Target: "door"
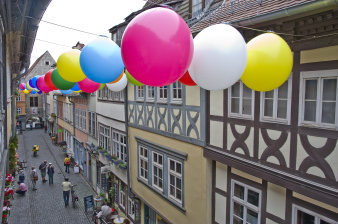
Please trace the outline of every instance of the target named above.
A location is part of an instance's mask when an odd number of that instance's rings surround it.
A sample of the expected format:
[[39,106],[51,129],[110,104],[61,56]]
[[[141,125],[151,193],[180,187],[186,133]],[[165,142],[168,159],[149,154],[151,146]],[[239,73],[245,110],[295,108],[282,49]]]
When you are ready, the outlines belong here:
[[144,223],[147,224],[156,224],[156,213],[150,208],[145,204],[144,205]]

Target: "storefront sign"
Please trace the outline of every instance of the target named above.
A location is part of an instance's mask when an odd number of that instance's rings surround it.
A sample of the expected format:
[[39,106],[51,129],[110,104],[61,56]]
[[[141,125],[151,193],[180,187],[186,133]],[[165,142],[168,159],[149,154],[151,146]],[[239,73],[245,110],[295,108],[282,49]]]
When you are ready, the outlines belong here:
[[91,196],[84,197],[84,203],[86,213],[88,208],[93,208],[94,206],[94,204],[93,195],[89,195]]

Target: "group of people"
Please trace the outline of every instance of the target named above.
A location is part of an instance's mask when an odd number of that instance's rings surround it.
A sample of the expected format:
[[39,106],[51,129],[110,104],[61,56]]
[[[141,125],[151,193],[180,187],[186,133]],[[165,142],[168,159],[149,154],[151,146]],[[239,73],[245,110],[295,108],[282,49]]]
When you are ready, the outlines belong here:
[[[47,163],[46,159],[43,163],[40,164],[39,168],[42,180],[43,183],[47,182],[46,177],[47,173],[48,175],[49,184],[53,184],[54,168],[53,164],[51,163],[47,164]],[[30,176],[32,182],[33,188],[33,190],[37,190],[36,185],[37,180],[38,182],[38,174],[36,169],[35,166],[32,166],[32,168]]]
[[25,195],[26,191],[27,191],[27,187],[25,183],[24,182],[25,178],[24,171],[20,169],[18,173],[19,173],[19,179],[18,177],[19,181],[17,182],[18,184],[18,188],[14,191],[17,193],[21,195]]

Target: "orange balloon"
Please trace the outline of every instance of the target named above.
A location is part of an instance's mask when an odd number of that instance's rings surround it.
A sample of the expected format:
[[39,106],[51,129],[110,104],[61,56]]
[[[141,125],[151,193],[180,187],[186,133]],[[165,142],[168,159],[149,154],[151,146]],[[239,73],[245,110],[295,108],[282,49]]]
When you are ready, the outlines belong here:
[[123,70],[120,76],[115,80],[109,83],[110,84],[116,83],[117,82],[123,77],[124,71],[125,70]]

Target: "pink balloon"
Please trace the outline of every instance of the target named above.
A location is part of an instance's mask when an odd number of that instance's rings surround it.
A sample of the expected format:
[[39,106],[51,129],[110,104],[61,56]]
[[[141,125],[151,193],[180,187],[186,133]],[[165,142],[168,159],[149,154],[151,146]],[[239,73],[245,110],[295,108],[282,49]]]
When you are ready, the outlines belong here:
[[40,76],[37,80],[37,85],[38,89],[46,93],[50,92],[51,90],[46,84],[44,80],[44,76],[46,75],[44,75]]
[[85,79],[79,82],[78,83],[79,88],[80,88],[83,92],[90,93],[94,92],[98,90],[100,86],[100,83],[97,83],[87,78],[85,78]]
[[128,25],[123,35],[121,47],[122,58],[126,68],[134,78],[145,85],[154,86],[161,86],[168,85],[178,80],[187,71],[192,59],[194,46],[193,45],[193,39],[189,28],[183,19],[177,13],[170,9],[166,8],[153,8],[143,12],[135,17]]
[[25,84],[24,83],[20,83],[19,88],[22,90],[26,89],[25,88]]

